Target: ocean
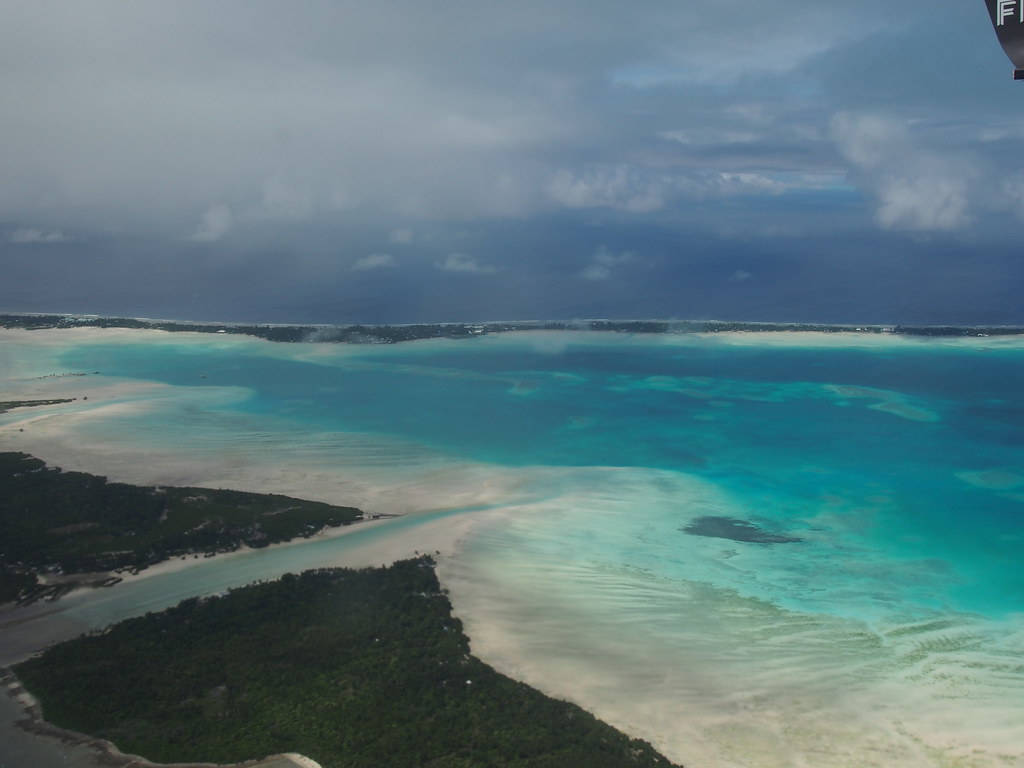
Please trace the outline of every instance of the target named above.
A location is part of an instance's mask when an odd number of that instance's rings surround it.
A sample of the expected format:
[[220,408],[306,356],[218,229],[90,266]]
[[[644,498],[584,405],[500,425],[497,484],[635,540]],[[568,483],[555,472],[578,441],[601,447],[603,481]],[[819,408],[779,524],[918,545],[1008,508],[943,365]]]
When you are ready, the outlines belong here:
[[872,335],[790,334],[649,335],[532,332],[388,345],[280,344],[228,336],[92,331],[9,334],[0,344],[8,391],[100,393],[62,406],[0,415],[0,445],[130,481],[244,486],[359,505],[371,513],[407,515],[364,532],[290,546],[249,558],[218,559],[67,602],[66,614],[88,627],[260,577],[331,563],[338,553],[402,531],[460,521],[459,545],[441,558],[439,571],[478,656],[551,694],[573,700],[689,766],[841,766],[1024,765],[1024,406],[1024,344],[992,338],[940,341]]

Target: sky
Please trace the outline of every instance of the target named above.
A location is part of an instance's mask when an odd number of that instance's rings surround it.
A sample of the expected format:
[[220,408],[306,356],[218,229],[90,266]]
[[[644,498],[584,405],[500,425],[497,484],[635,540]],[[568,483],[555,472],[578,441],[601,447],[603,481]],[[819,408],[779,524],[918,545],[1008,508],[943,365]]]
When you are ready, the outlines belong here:
[[1019,243],[1024,217],[1024,82],[1015,82],[981,1],[866,0],[850,3],[780,0],[734,4],[713,0],[531,0],[234,1],[202,2],[0,0],[0,311],[89,313],[204,320],[339,323],[650,317],[857,323],[1024,323],[1024,264]]

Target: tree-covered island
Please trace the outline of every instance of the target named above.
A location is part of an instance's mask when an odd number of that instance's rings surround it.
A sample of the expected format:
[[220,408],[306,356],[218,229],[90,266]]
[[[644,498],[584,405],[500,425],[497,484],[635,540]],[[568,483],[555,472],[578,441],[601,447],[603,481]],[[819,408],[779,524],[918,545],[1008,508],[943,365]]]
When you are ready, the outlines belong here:
[[329,325],[256,324],[196,322],[111,317],[91,315],[0,314],[0,328],[19,328],[34,330],[84,327],[161,330],[170,332],[221,333],[247,335],[277,342],[317,342],[371,344],[388,344],[435,338],[462,339],[497,333],[544,330],[561,331],[568,330],[647,334],[741,332],[804,332],[886,334],[926,337],[955,337],[1023,335],[1024,326],[895,325],[695,320],[572,320],[487,322],[475,323],[459,322],[383,325],[363,324]]
[[210,554],[235,550],[242,546],[257,547],[315,534],[327,527],[347,525],[363,518],[361,510],[277,495],[187,487],[149,487],[107,482],[106,477],[45,467],[44,462],[25,453],[0,453],[0,602],[55,598],[81,584],[105,585],[119,580],[115,573],[139,570],[172,557]]
[[0,401],[0,414],[5,413],[12,409],[28,407],[34,407],[52,405],[72,402],[77,398],[61,398],[57,399],[42,399],[9,401]]
[[671,766],[648,743],[626,737],[577,706],[548,697],[495,671],[470,654],[469,643],[428,558],[398,562],[388,568],[315,570],[233,590],[221,597],[188,600],[163,612],[124,621],[108,629],[57,645],[14,668],[18,677],[41,704],[45,719],[59,726],[113,741],[121,751],[161,762],[236,762],[282,752],[299,752],[329,768],[478,768],[504,766],[523,768],[594,768]]

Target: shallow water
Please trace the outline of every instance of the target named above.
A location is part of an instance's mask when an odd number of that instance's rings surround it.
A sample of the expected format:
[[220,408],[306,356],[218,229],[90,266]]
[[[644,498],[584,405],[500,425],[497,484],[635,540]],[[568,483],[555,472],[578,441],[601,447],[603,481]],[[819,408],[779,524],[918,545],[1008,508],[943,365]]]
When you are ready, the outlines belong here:
[[[493,663],[655,742],[687,765],[1024,765],[1024,569],[1017,567],[1024,533],[1024,348],[981,341],[958,345],[917,342],[788,344],[701,337],[627,337],[609,334],[529,334],[388,346],[278,345],[250,340],[153,334],[120,335],[114,344],[95,334],[65,342],[8,344],[0,354],[20,386],[42,371],[102,373],[73,383],[81,389],[119,384],[120,394],[30,414],[0,415],[0,445],[34,447],[44,456],[140,482],[230,483],[358,504],[370,511],[470,516],[477,525],[441,571],[478,652]],[[755,524],[774,544],[692,535],[685,527],[704,516]],[[214,589],[206,566],[135,590],[168,596]],[[324,564],[355,539],[293,547],[286,568]],[[35,392],[70,386],[65,378],[32,382]],[[222,581],[255,577],[263,566],[247,566]],[[139,380],[161,386],[133,390]]]

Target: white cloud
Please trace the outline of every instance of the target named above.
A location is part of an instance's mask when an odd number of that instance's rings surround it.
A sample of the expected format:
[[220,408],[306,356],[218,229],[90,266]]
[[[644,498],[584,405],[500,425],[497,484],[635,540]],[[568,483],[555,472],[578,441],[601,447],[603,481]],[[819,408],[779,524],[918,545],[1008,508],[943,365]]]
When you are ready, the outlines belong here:
[[198,227],[190,239],[199,242],[212,242],[220,240],[233,226],[233,215],[231,209],[225,204],[216,204],[210,206],[204,213]]
[[744,282],[751,279],[753,276],[753,274],[745,270],[736,270],[731,276],[730,280],[734,282]]
[[554,201],[569,208],[589,208],[604,207],[615,208],[637,213],[651,212],[661,209],[665,203],[665,191],[662,180],[649,178],[627,165],[620,164],[612,166],[595,166],[578,173],[562,169],[553,175],[548,185],[548,195]]
[[779,195],[796,188],[809,188],[815,183],[813,175],[777,172],[725,171],[697,168],[653,168],[619,165],[591,167],[579,173],[562,170],[552,176],[548,185],[548,196],[553,201],[572,209],[611,208],[637,214],[652,213],[683,201],[758,195]]
[[778,195],[786,191],[788,185],[783,182],[758,173],[744,172],[730,173],[719,173],[716,181],[720,192],[725,195],[758,194],[766,194]]
[[53,230],[47,231],[31,228],[20,228],[11,232],[8,239],[11,243],[20,244],[38,244],[61,243],[69,242],[71,240],[64,233],[58,230]]
[[961,179],[946,177],[941,174],[931,175],[926,174],[913,178],[894,177],[883,180],[878,191],[880,204],[877,213],[878,220],[883,227],[889,229],[948,230],[960,228],[969,223],[967,189],[966,183]]
[[1024,174],[1018,174],[1003,181],[1001,185],[1001,194],[1000,198],[1004,208],[1011,210],[1019,218],[1024,219]]
[[859,167],[874,168],[880,166],[891,155],[906,144],[906,125],[900,121],[875,115],[860,115],[845,112],[834,115],[832,122],[832,134],[844,156],[850,161]]
[[443,262],[436,262],[434,266],[438,269],[445,271],[454,272],[485,274],[493,273],[497,271],[495,266],[480,263],[473,257],[459,253],[450,253]]
[[389,234],[388,239],[390,243],[404,245],[413,243],[414,238],[414,234],[411,229],[402,228],[392,230]]
[[395,268],[398,264],[392,255],[384,253],[375,253],[361,258],[356,261],[351,268],[357,271],[366,271],[384,268]]
[[659,138],[686,146],[703,145],[710,145],[751,144],[764,138],[763,134],[751,131],[711,129],[702,129],[694,130],[680,130],[662,131],[655,134]]
[[[233,0],[195,5],[184,15],[167,4],[95,1],[108,12],[48,14],[40,3],[7,3],[0,48],[14,65],[3,76],[4,151],[0,155],[0,219],[13,222],[55,221],[70,231],[104,230],[180,236],[196,227],[191,217],[215,200],[230,206],[234,217],[199,227],[194,238],[209,242],[254,224],[264,233],[275,232],[267,220],[360,222],[371,232],[387,221],[433,232],[415,218],[445,222],[534,215],[554,208],[609,209],[639,214],[660,211],[688,199],[758,192],[757,175],[776,182],[784,172],[831,170],[835,165],[830,145],[813,140],[814,130],[828,125],[827,105],[848,95],[820,98],[849,52],[842,47],[879,29],[907,37],[909,57],[922,55],[927,37],[904,30],[900,22],[919,14],[922,1],[898,6],[877,0],[825,5],[795,0],[750,5],[740,14],[725,13],[714,0],[642,5],[564,0],[556,14],[537,0],[493,5],[468,15],[459,2],[429,8],[408,0],[385,4],[313,2],[298,8]],[[990,103],[964,117],[971,125],[985,125],[1005,103],[990,94]],[[883,103],[896,103],[902,94],[876,81],[859,84]],[[949,96],[933,112],[957,116],[974,102]],[[615,72],[621,82],[669,84],[663,92],[615,85]],[[944,25],[978,17],[974,9],[953,11]],[[285,225],[279,229],[293,239],[317,236]],[[247,21],[239,35],[227,33],[242,15]],[[774,75],[812,63],[789,78]],[[709,208],[703,218],[733,215]],[[188,114],[187,131],[174,128]],[[535,24],[544,12],[552,23]]]
[[628,251],[624,251],[617,254],[613,253],[606,246],[601,246],[594,254],[591,262],[581,271],[580,276],[585,279],[593,281],[603,281],[611,278],[615,267],[635,261],[635,253]]
[[877,198],[876,219],[883,228],[925,231],[942,231],[962,228],[970,223],[971,184],[976,175],[976,164],[968,157],[947,151],[942,153],[928,148],[927,135],[918,127],[912,134],[909,122],[881,116],[840,113],[832,119],[832,135],[840,151],[852,165],[857,178],[865,188]]
[[585,279],[595,281],[608,280],[611,276],[611,269],[605,265],[594,263],[589,265],[581,272],[581,276]]

